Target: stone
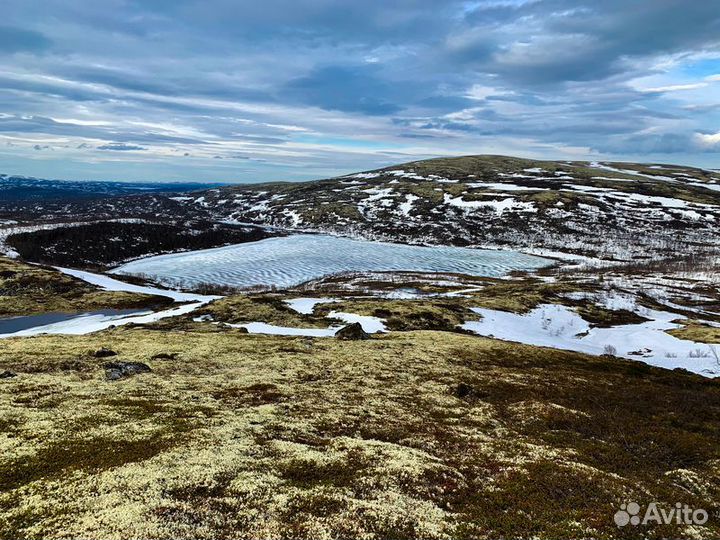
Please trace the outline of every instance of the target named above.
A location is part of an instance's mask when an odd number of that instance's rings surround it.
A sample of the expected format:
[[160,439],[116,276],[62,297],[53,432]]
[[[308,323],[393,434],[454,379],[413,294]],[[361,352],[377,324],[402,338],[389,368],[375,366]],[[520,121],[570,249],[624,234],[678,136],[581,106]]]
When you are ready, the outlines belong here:
[[178,357],[179,353],[174,352],[172,353],[163,352],[155,354],[150,358],[153,360],[176,360]]
[[340,329],[335,335],[336,338],[342,340],[365,340],[370,339],[370,335],[364,331],[360,323],[352,323]]
[[110,357],[117,356],[118,353],[108,348],[102,347],[93,353],[94,358],[105,358]]
[[142,373],[152,372],[151,368],[146,364],[138,362],[123,362],[117,361],[115,362],[109,362],[104,364],[105,372],[107,380],[114,381],[129,377]]

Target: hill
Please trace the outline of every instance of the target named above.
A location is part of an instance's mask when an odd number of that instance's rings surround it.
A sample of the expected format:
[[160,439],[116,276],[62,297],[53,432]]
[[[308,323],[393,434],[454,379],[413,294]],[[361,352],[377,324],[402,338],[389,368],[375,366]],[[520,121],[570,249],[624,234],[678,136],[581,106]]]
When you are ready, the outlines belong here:
[[[87,200],[0,201],[0,220],[13,220],[2,237],[17,232],[32,232],[42,226],[54,227],[111,220],[132,219],[149,223],[188,227],[191,221],[248,224],[416,244],[437,244],[486,247],[503,247],[539,253],[562,253],[622,262],[671,259],[699,260],[717,254],[720,225],[720,172],[676,165],[596,162],[539,161],[499,156],[469,156],[424,160],[319,181],[235,185],[178,193],[125,194]],[[64,235],[25,236],[23,242],[37,242],[37,249],[50,254],[58,248],[51,240]],[[86,265],[94,263],[85,259],[77,263]],[[99,266],[113,261],[96,261]]]
[[472,156],[421,161],[314,182],[234,186],[208,190],[198,196],[181,201],[193,209],[203,208],[215,218],[387,240],[416,243],[533,248],[622,260],[643,257],[657,258],[716,250],[720,215],[720,173],[676,165],[550,161],[537,161],[497,156]]

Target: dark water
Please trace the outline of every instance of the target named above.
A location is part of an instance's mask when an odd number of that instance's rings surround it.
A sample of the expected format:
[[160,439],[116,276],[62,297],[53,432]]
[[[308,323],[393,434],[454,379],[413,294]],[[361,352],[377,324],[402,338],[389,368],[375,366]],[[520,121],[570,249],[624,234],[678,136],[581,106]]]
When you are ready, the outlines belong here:
[[119,310],[115,309],[104,310],[74,313],[49,313],[27,316],[23,316],[0,319],[0,335],[9,334],[33,328],[71,320],[76,318],[97,315],[109,316],[124,315],[129,315],[135,313],[142,313],[146,312],[132,309]]

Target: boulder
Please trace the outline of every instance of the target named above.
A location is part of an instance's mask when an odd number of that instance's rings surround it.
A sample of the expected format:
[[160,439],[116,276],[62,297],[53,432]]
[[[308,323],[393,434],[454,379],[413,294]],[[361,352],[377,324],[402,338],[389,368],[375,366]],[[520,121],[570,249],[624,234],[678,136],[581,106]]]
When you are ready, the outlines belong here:
[[370,339],[370,335],[364,331],[361,324],[356,322],[356,323],[349,324],[339,330],[335,335],[336,338],[342,340],[365,340]]
[[171,353],[163,352],[151,356],[151,360],[175,360],[179,357],[179,353],[175,352]]
[[93,356],[96,358],[105,358],[110,357],[117,356],[118,353],[108,348],[104,347],[103,347],[93,352]]
[[17,376],[17,374],[13,372],[8,370],[3,370],[5,371],[0,372],[0,379],[12,378]]
[[142,373],[151,372],[151,368],[146,364],[138,362],[123,362],[117,361],[115,362],[109,362],[104,364],[105,372],[107,380],[113,381],[122,379]]
[[463,399],[473,395],[475,391],[473,387],[466,383],[460,383],[455,387],[454,394],[455,396],[461,399]]

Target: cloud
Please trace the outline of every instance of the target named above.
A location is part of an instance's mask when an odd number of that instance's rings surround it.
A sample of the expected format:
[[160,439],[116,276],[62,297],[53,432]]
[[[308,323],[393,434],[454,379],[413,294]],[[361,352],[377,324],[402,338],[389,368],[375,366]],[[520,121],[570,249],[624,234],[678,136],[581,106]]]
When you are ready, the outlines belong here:
[[696,133],[694,137],[696,142],[699,146],[707,151],[720,151],[720,131],[715,133]]
[[465,97],[472,100],[483,101],[489,98],[506,95],[511,92],[493,87],[480,84],[475,84],[466,92]]
[[627,69],[627,59],[648,58],[710,47],[717,50],[720,13],[712,2],[687,2],[682,0],[640,1],[629,4],[623,0],[538,0],[519,4],[496,5],[480,2],[466,16],[466,28],[449,39],[450,49],[455,58],[463,59],[475,68],[494,73],[517,84],[532,85],[597,80],[621,73]]
[[119,151],[142,151],[147,150],[147,148],[136,145],[121,143],[109,143],[96,147],[100,150]]
[[299,102],[327,109],[363,113],[371,115],[387,115],[399,112],[403,107],[394,101],[399,97],[400,89],[379,77],[375,68],[369,65],[360,65],[356,66],[329,66],[314,70],[306,76],[291,80],[284,88],[283,95]]
[[[268,0],[260,4],[227,0],[185,0],[113,3],[113,9],[81,0],[45,0],[41,19],[32,3],[21,0],[3,1],[4,28],[0,30],[0,127],[3,163],[27,167],[33,174],[74,175],[172,179],[273,180],[313,178],[437,155],[501,152],[546,157],[579,157],[663,155],[706,163],[720,150],[714,139],[718,122],[717,83],[720,71],[720,13],[714,3],[673,0],[502,0],[465,1],[403,0],[352,5],[324,0]],[[53,152],[37,153],[33,146],[51,145]]]
[[672,85],[650,88],[643,88],[640,90],[644,92],[655,93],[661,93],[682,91],[699,89],[707,86],[708,83],[700,82],[698,83],[680,84]]

